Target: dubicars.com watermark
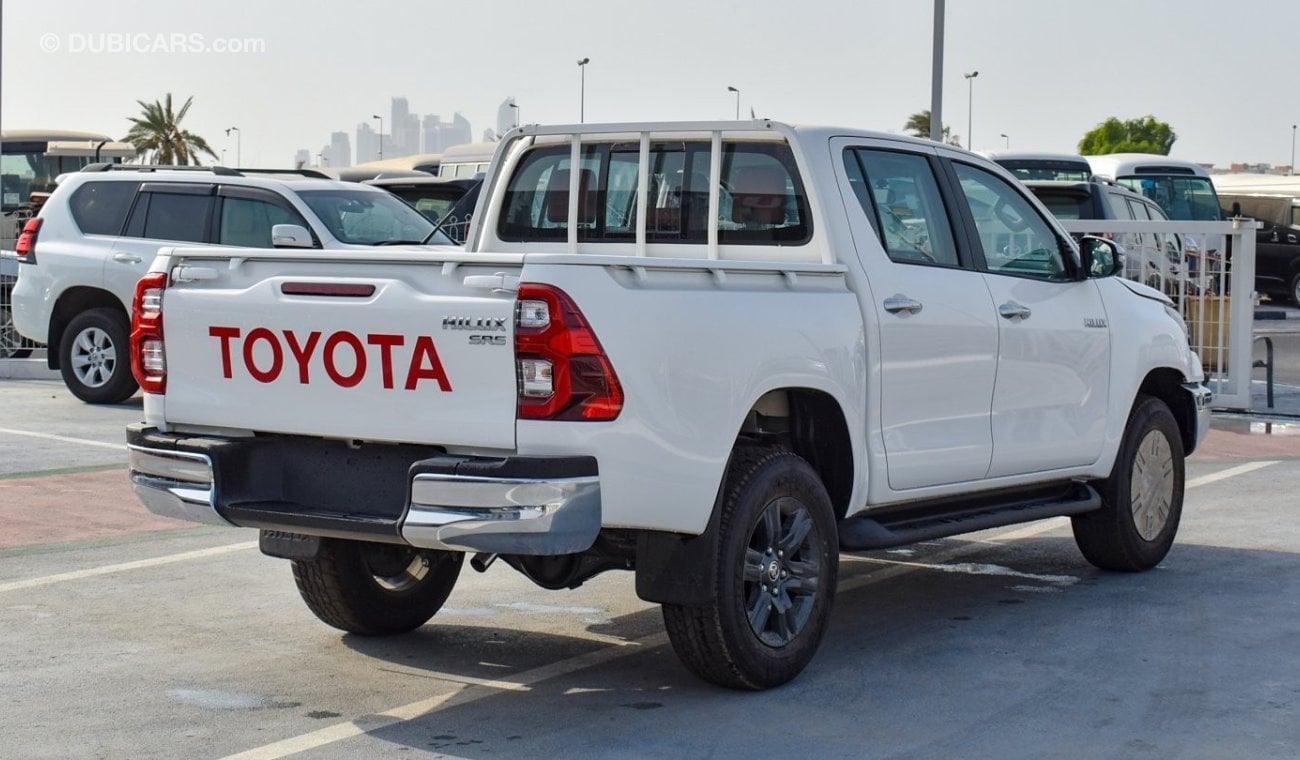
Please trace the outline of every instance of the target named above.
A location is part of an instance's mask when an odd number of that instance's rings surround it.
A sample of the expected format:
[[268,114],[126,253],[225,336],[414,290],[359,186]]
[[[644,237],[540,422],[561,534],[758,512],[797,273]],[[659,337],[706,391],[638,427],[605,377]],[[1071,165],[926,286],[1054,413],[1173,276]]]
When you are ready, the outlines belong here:
[[40,35],[39,46],[44,53],[60,53],[81,55],[118,54],[146,54],[165,55],[188,54],[264,54],[267,50],[266,40],[262,38],[211,37],[197,32],[150,33],[144,32],[80,32],[52,33]]

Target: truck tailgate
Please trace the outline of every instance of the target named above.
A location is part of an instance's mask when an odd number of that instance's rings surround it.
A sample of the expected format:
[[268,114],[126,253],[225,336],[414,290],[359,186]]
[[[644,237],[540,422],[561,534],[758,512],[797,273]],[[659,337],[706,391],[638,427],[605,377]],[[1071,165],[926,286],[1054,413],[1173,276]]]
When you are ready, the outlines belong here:
[[165,420],[170,424],[204,425],[342,438],[511,449],[514,445],[517,395],[513,343],[514,292],[490,287],[494,276],[517,277],[517,262],[478,263],[445,262],[427,251],[402,258],[336,256],[297,260],[264,252],[217,259],[208,253],[174,263],[173,278],[163,297],[163,334],[187,338],[166,342]]

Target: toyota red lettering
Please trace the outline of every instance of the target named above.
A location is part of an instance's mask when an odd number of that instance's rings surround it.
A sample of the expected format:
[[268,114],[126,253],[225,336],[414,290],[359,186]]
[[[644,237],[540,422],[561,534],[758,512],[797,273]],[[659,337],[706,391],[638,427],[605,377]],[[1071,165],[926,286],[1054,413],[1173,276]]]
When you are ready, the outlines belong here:
[[[401,350],[408,345],[406,337],[398,334],[368,334],[361,336],[346,330],[334,331],[322,340],[322,331],[301,332],[285,329],[278,334],[268,327],[254,327],[245,334],[238,326],[209,326],[209,336],[217,339],[222,378],[234,379],[235,356],[240,357],[245,374],[261,383],[272,383],[279,379],[284,370],[286,347],[297,366],[297,379],[300,384],[311,384],[311,366],[320,366],[332,383],[340,387],[353,388],[363,383],[369,374],[379,374],[377,380],[384,389],[395,389],[396,363],[404,360],[407,366],[403,389],[416,391],[421,380],[434,381],[442,392],[452,392],[452,387],[432,337],[426,335],[416,336],[409,354]],[[376,363],[368,353],[367,346],[375,347],[378,367],[377,373],[371,369]]]

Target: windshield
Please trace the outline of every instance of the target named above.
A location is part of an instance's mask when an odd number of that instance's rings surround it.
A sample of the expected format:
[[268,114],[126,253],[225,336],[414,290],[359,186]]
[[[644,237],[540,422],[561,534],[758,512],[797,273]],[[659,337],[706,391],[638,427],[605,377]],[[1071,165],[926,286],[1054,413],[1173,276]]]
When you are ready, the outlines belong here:
[[1187,175],[1142,175],[1117,178],[1118,183],[1144,195],[1162,208],[1171,220],[1221,221],[1221,212],[1217,196],[1209,178]]
[[1000,159],[996,162],[1021,180],[1088,181],[1091,175],[1089,164],[1075,161],[1040,159]]
[[[93,156],[46,156],[44,149],[19,152],[10,152],[10,145],[5,145],[5,152],[0,160],[0,198],[5,212],[16,210],[28,203],[32,192],[52,192],[55,187],[55,180],[62,173],[74,172],[93,162]],[[107,159],[104,161],[116,163],[119,159]]]
[[403,199],[432,222],[440,221],[464,194],[465,190],[461,187],[451,186],[407,185],[409,186],[384,186],[384,189]]
[[1067,191],[1055,191],[1032,187],[1030,189],[1057,219],[1066,220],[1073,220],[1094,218],[1092,198],[1087,192],[1083,193]]
[[299,191],[299,196],[320,219],[333,236],[342,243],[360,245],[387,245],[405,243],[420,244],[433,232],[434,225],[415,209],[395,196],[380,190],[340,190]]

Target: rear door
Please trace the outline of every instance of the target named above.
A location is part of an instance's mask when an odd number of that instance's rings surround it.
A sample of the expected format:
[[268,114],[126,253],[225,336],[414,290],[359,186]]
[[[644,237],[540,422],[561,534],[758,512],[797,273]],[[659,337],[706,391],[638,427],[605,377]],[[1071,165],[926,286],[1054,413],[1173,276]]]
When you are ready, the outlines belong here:
[[934,151],[892,141],[842,138],[832,141],[832,151],[841,179],[852,234],[870,284],[869,298],[879,327],[880,413],[890,489],[903,490],[984,478],[993,452],[989,414],[995,376],[999,329],[987,285],[973,263],[963,241],[953,233],[955,216],[941,197]]
[[997,378],[992,403],[993,455],[988,477],[1000,477],[1091,464],[1099,457],[1103,446],[1109,398],[1110,330],[1096,282],[1074,280],[1075,262],[1066,258],[1066,242],[1021,192],[1000,176],[974,165],[952,160],[953,176],[984,262],[984,277],[998,317]]
[[105,265],[105,285],[112,292],[125,297],[128,306],[137,280],[147,271],[159,249],[165,245],[204,244],[210,241],[210,230],[215,200],[215,184],[191,183],[145,182],[141,184],[121,237],[115,241],[112,255]]
[[513,348],[514,278],[523,258],[493,257],[494,263],[449,263],[427,250],[387,248],[382,252],[352,251],[342,254],[240,250],[240,259],[197,251],[173,269],[177,282],[164,293],[164,329],[168,374],[165,401],[168,422],[331,437],[509,449],[513,447],[517,396]]

